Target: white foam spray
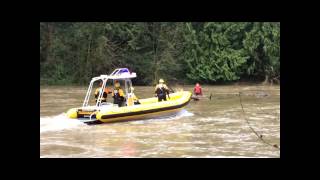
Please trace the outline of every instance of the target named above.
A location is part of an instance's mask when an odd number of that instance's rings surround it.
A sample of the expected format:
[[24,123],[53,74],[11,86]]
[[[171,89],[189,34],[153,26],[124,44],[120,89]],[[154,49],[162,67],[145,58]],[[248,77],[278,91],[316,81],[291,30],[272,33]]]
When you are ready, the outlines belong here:
[[71,119],[67,117],[65,113],[63,113],[56,116],[42,117],[40,117],[40,133],[42,133],[50,131],[59,131],[69,129],[76,128],[80,126],[85,126],[87,125],[75,119]]

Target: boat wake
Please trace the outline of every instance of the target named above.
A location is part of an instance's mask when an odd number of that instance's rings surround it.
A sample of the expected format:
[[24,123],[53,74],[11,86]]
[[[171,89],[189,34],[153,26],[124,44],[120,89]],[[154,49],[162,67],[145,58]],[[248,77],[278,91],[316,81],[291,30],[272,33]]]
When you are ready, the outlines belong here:
[[190,112],[189,113],[188,111],[184,109],[182,110],[175,115],[171,117],[175,119],[178,118],[183,117],[194,116],[194,114]]
[[137,121],[132,121],[128,123],[133,124],[143,124],[150,123],[158,121],[160,122],[170,120],[174,120],[179,119],[183,117],[195,116],[194,115],[194,114],[190,112],[188,112],[188,111],[184,109],[182,110],[176,114],[174,115],[166,116],[155,118],[145,120]]
[[[67,117],[65,113],[63,113],[56,116],[40,117],[40,133],[43,133],[53,131],[59,131],[77,128],[77,127],[82,126],[87,126],[87,125],[76,119],[71,119]],[[183,110],[181,111],[175,115],[170,116],[166,116],[152,119],[149,119],[148,122],[153,121],[173,120],[178,119],[184,117],[193,116],[194,114],[187,111],[187,110]],[[132,121],[131,124],[142,124],[146,123],[146,121]]]
[[40,133],[42,133],[52,131],[58,131],[75,128],[79,126],[86,126],[83,123],[75,119],[71,119],[67,117],[65,113],[63,113],[56,116],[42,117],[40,117]]

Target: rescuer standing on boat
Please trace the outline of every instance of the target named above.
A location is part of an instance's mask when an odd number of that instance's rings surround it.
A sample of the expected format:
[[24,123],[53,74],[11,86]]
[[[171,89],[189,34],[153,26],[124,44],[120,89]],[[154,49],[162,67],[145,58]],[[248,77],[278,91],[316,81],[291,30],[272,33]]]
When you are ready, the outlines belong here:
[[[106,102],[107,98],[107,94],[109,94],[112,92],[107,88],[105,88],[103,94],[101,98],[101,102]],[[102,90],[102,86],[103,84],[101,81],[99,85],[101,87],[98,87],[95,91],[95,96],[96,102],[97,102],[99,95]]]
[[155,88],[155,92],[158,98],[158,100],[159,102],[163,100],[165,101],[167,100],[166,98],[166,94],[170,95],[169,94],[169,89],[166,85],[165,83],[164,85],[164,81],[165,80],[161,79],[160,78],[159,83]]
[[119,108],[120,107],[123,105],[124,101],[124,93],[120,86],[120,83],[118,82],[115,83],[115,88],[112,93],[112,97],[114,98],[114,104],[118,104]]

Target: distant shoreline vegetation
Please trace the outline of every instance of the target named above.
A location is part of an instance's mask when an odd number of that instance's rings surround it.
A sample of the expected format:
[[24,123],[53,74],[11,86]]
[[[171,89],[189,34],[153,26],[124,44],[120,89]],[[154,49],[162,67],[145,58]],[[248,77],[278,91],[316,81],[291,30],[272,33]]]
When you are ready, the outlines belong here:
[[248,83],[280,84],[280,22],[140,22],[88,23],[72,23],[68,22],[50,23],[40,22],[40,85],[87,85],[92,77],[110,73],[116,68],[127,67],[139,76],[132,81],[137,85],[154,85],[161,77],[171,84],[180,84],[191,85],[197,82],[210,85]]
[[[201,83],[201,86],[210,86],[231,85],[229,86],[238,85],[280,85],[280,81],[278,82],[269,82],[253,80],[247,80],[245,81],[241,81],[229,82],[231,81],[225,82],[217,82],[209,84],[207,83]],[[84,86],[84,87],[88,86],[90,81],[81,83],[73,83],[61,81],[59,82],[49,82],[42,80],[40,80],[40,86]],[[183,81],[177,82],[170,82],[170,81],[166,83],[170,86],[181,86],[179,85],[186,86],[194,86],[195,84],[196,83],[184,82]],[[156,84],[157,83],[151,84],[137,84],[135,83],[132,85],[137,86],[155,86]]]

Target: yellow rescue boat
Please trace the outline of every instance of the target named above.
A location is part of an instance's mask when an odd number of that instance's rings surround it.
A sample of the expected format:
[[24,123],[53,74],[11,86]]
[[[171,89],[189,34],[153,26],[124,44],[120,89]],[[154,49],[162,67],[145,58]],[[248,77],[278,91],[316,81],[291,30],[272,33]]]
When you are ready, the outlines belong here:
[[[116,122],[147,119],[166,116],[173,115],[182,110],[183,107],[187,105],[190,101],[192,93],[188,91],[183,91],[172,93],[167,96],[167,101],[158,102],[158,98],[154,97],[145,99],[139,99],[140,104],[136,104],[132,103],[132,95],[133,97],[131,78],[136,78],[136,73],[130,73],[127,68],[121,68],[116,70],[109,75],[102,75],[98,77],[93,78],[90,83],[84,102],[82,107],[70,109],[67,113],[67,117],[78,119],[83,122],[91,124],[92,123],[103,123]],[[101,102],[101,98],[103,94],[102,90],[99,95],[98,100],[95,105],[88,105],[91,94],[93,83],[96,81],[102,81],[102,88],[105,88],[108,80],[116,81],[123,81],[125,88],[125,106],[121,107],[117,105],[111,103]]]

